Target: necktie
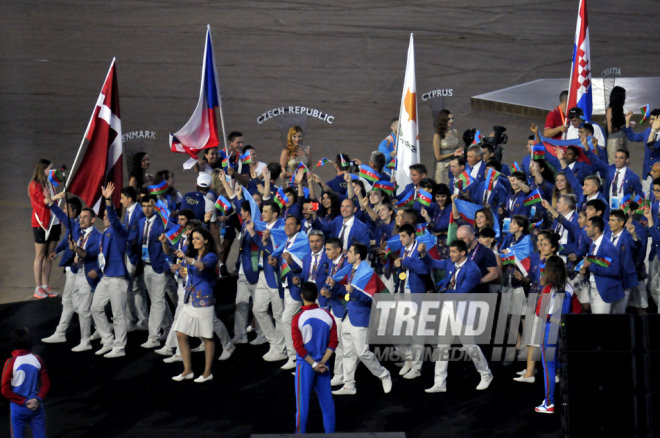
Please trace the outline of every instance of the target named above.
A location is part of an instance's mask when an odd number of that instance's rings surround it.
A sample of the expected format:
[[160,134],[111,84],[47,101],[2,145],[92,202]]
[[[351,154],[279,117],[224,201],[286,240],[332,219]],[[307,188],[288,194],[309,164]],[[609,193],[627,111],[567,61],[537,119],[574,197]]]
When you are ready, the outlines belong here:
[[592,255],[595,255],[595,243],[592,243],[591,247],[590,248],[590,252],[588,252]]
[[[85,240],[85,233],[83,232],[82,231],[78,240],[77,245],[80,249],[84,246]],[[83,266],[79,257],[76,252],[76,254],[74,262],[79,268]]]
[[618,240],[619,236],[617,236],[615,237],[613,233],[612,237],[612,241],[613,245],[617,246],[616,245],[616,244]]
[[[341,232],[340,233],[339,238],[342,242],[342,246],[346,246],[344,244],[344,233],[346,228],[346,224],[345,222],[342,226]],[[343,248],[346,249],[348,248]]]
[[484,193],[482,202],[482,206],[483,206],[487,205],[488,201],[488,199],[490,192],[488,190],[484,190]]
[[453,276],[452,277],[450,289],[453,290],[454,290],[456,285],[456,281],[457,275],[460,269],[459,267],[455,272]]
[[99,251],[99,258],[98,256],[99,263],[99,267],[102,272],[104,272],[105,262],[105,258],[103,254],[103,242],[105,238],[105,233],[104,235],[101,239],[101,241]]
[[146,245],[148,244],[150,228],[151,223],[151,219],[147,219],[146,221],[145,219],[145,226],[143,234],[142,243],[142,245]]
[[618,169],[615,174],[614,180],[613,180],[611,189],[612,197],[616,197],[617,195],[617,190],[619,175],[620,171]]
[[313,255],[314,260],[313,263],[311,270],[310,281],[315,281],[318,267],[318,255]]
[[292,241],[287,241],[285,245],[285,248],[283,249],[286,249],[290,246],[291,242]]

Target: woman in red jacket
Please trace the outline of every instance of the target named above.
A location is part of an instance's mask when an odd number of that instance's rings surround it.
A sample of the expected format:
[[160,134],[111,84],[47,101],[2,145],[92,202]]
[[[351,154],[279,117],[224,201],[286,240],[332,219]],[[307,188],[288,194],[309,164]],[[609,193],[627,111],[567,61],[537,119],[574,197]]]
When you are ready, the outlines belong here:
[[45,205],[43,192],[45,188],[49,189],[54,197],[55,191],[48,179],[48,175],[52,165],[50,161],[42,159],[37,164],[28,188],[28,192],[32,207],[32,214],[31,221],[34,233],[35,247],[34,273],[36,286],[34,296],[39,299],[50,297],[57,297],[57,293],[53,291],[49,285],[52,261],[49,256],[54,250],[60,237],[61,227],[59,220],[51,213],[49,208]]

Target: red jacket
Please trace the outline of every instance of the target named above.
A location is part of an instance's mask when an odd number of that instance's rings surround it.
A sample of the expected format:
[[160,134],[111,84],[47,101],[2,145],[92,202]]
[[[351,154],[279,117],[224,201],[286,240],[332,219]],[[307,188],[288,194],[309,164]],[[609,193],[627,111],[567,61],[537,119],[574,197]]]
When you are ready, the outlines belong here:
[[31,219],[32,227],[40,227],[47,231],[51,218],[51,213],[49,208],[45,204],[43,192],[44,189],[41,183],[37,181],[31,181],[29,188],[29,194],[32,207],[32,217]]
[[[31,353],[27,350],[16,350],[12,352],[12,357],[6,361],[2,372],[1,389],[1,394],[12,402],[24,407],[27,400],[35,398],[43,401],[50,389],[50,381],[43,362],[40,357]],[[21,375],[16,381],[12,381],[14,376],[15,367]]]

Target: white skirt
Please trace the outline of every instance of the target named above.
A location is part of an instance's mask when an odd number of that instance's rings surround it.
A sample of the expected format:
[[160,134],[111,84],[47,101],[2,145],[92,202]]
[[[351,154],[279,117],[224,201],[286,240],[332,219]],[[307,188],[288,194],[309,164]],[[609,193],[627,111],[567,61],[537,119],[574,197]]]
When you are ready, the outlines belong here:
[[534,315],[532,326],[531,334],[529,338],[530,343],[525,344],[531,347],[536,347],[540,348],[543,341],[544,332],[545,326],[541,318],[536,315]]
[[510,298],[509,305],[508,314],[513,315],[526,315],[528,303],[527,302],[527,298],[522,287],[518,287],[514,288],[510,286],[503,286],[502,289],[502,293],[508,293],[512,294]]
[[208,339],[213,339],[214,334],[213,325],[215,310],[213,306],[207,307],[194,307],[189,304],[185,304],[182,309],[174,325],[173,330],[183,333],[191,337],[200,337]]

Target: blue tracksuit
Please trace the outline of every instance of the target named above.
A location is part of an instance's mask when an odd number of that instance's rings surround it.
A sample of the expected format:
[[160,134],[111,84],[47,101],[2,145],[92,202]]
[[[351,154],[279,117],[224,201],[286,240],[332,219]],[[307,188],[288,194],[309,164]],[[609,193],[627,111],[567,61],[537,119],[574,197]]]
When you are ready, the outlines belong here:
[[304,360],[308,355],[316,362],[321,361],[328,348],[335,350],[338,344],[336,323],[328,311],[322,309],[316,304],[302,306],[301,312],[294,316],[292,323],[292,333],[293,341],[296,352],[296,364],[295,383],[297,412],[296,417],[296,433],[305,433],[309,409],[309,399],[313,387],[316,391],[322,411],[325,433],[331,433],[335,432],[335,412],[331,389],[331,372],[327,370],[321,373],[314,371],[311,364]]
[[126,212],[125,217],[124,226],[128,232],[126,253],[130,262],[133,266],[137,266],[139,260],[141,255],[141,242],[138,240],[140,231],[139,226],[140,220],[145,217],[145,215],[140,205],[136,204],[129,221],[128,211]]

